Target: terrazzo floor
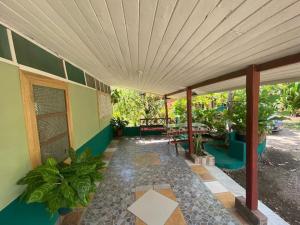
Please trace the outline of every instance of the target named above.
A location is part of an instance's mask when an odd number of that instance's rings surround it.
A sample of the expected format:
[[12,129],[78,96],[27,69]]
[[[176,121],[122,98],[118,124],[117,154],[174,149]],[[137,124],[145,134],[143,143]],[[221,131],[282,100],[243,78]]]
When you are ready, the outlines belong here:
[[149,137],[141,140],[138,138],[123,138],[119,143],[113,142],[110,148],[115,150],[112,156],[104,177],[100,184],[93,200],[86,211],[81,222],[82,225],[134,225],[137,218],[126,209],[135,201],[135,192],[137,187],[153,185],[169,184],[176,197],[176,199],[183,214],[186,224],[216,224],[220,225],[225,224],[240,224],[237,220],[233,218],[204,184],[200,177],[193,173],[182,157],[176,157],[173,147],[168,145],[167,141],[162,139]]

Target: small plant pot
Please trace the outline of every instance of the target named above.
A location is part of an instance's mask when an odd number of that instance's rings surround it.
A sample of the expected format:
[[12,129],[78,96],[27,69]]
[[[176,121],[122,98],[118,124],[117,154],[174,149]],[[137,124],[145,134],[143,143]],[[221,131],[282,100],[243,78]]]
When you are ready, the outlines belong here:
[[200,164],[204,166],[205,165],[206,165],[207,160],[207,156],[200,156],[200,161],[201,163]]
[[116,133],[117,137],[121,137],[123,134],[123,129],[122,128],[118,128],[116,131]]
[[211,155],[208,155],[207,158],[206,164],[209,166],[215,166],[215,157]]
[[196,154],[192,155],[192,157],[194,161],[195,164],[202,165],[206,165],[207,157],[207,155],[202,156],[194,155]]
[[72,212],[73,210],[70,208],[59,208],[58,211],[59,215],[63,216],[68,214]]

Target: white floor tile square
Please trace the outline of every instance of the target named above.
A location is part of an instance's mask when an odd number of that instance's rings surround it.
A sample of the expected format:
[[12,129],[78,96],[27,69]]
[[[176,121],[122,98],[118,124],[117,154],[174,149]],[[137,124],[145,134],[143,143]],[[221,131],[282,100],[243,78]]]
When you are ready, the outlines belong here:
[[174,211],[178,205],[178,203],[168,198],[153,190],[149,190],[141,197],[131,205],[131,206],[127,209],[139,218],[148,225],[164,225],[165,223]]
[[228,191],[220,182],[216,181],[212,181],[210,182],[204,182],[205,184],[212,193],[217,193],[228,192]]

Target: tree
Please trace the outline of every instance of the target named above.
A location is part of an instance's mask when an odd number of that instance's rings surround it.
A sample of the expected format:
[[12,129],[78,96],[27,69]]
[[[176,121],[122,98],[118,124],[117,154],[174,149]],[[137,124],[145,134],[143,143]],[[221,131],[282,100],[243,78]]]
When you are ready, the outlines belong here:
[[164,113],[164,102],[159,96],[151,94],[146,94],[135,90],[125,89],[114,89],[112,93],[113,105],[113,116],[116,118],[120,118],[128,121],[130,126],[137,126],[140,122],[140,118],[155,118],[165,116],[161,114]]
[[280,86],[282,87],[282,96],[281,100],[285,109],[288,113],[293,114],[299,109],[300,109],[300,83],[298,82],[294,82],[296,83],[291,83]]

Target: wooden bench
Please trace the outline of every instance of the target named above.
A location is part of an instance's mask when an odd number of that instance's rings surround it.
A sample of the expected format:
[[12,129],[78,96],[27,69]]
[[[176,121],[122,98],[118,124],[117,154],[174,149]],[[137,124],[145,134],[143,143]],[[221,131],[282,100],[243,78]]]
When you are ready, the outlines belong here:
[[140,119],[140,137],[142,137],[143,132],[156,131],[166,133],[167,129],[167,121],[169,124],[170,120],[171,119],[166,120],[166,118],[151,118],[147,119]]

